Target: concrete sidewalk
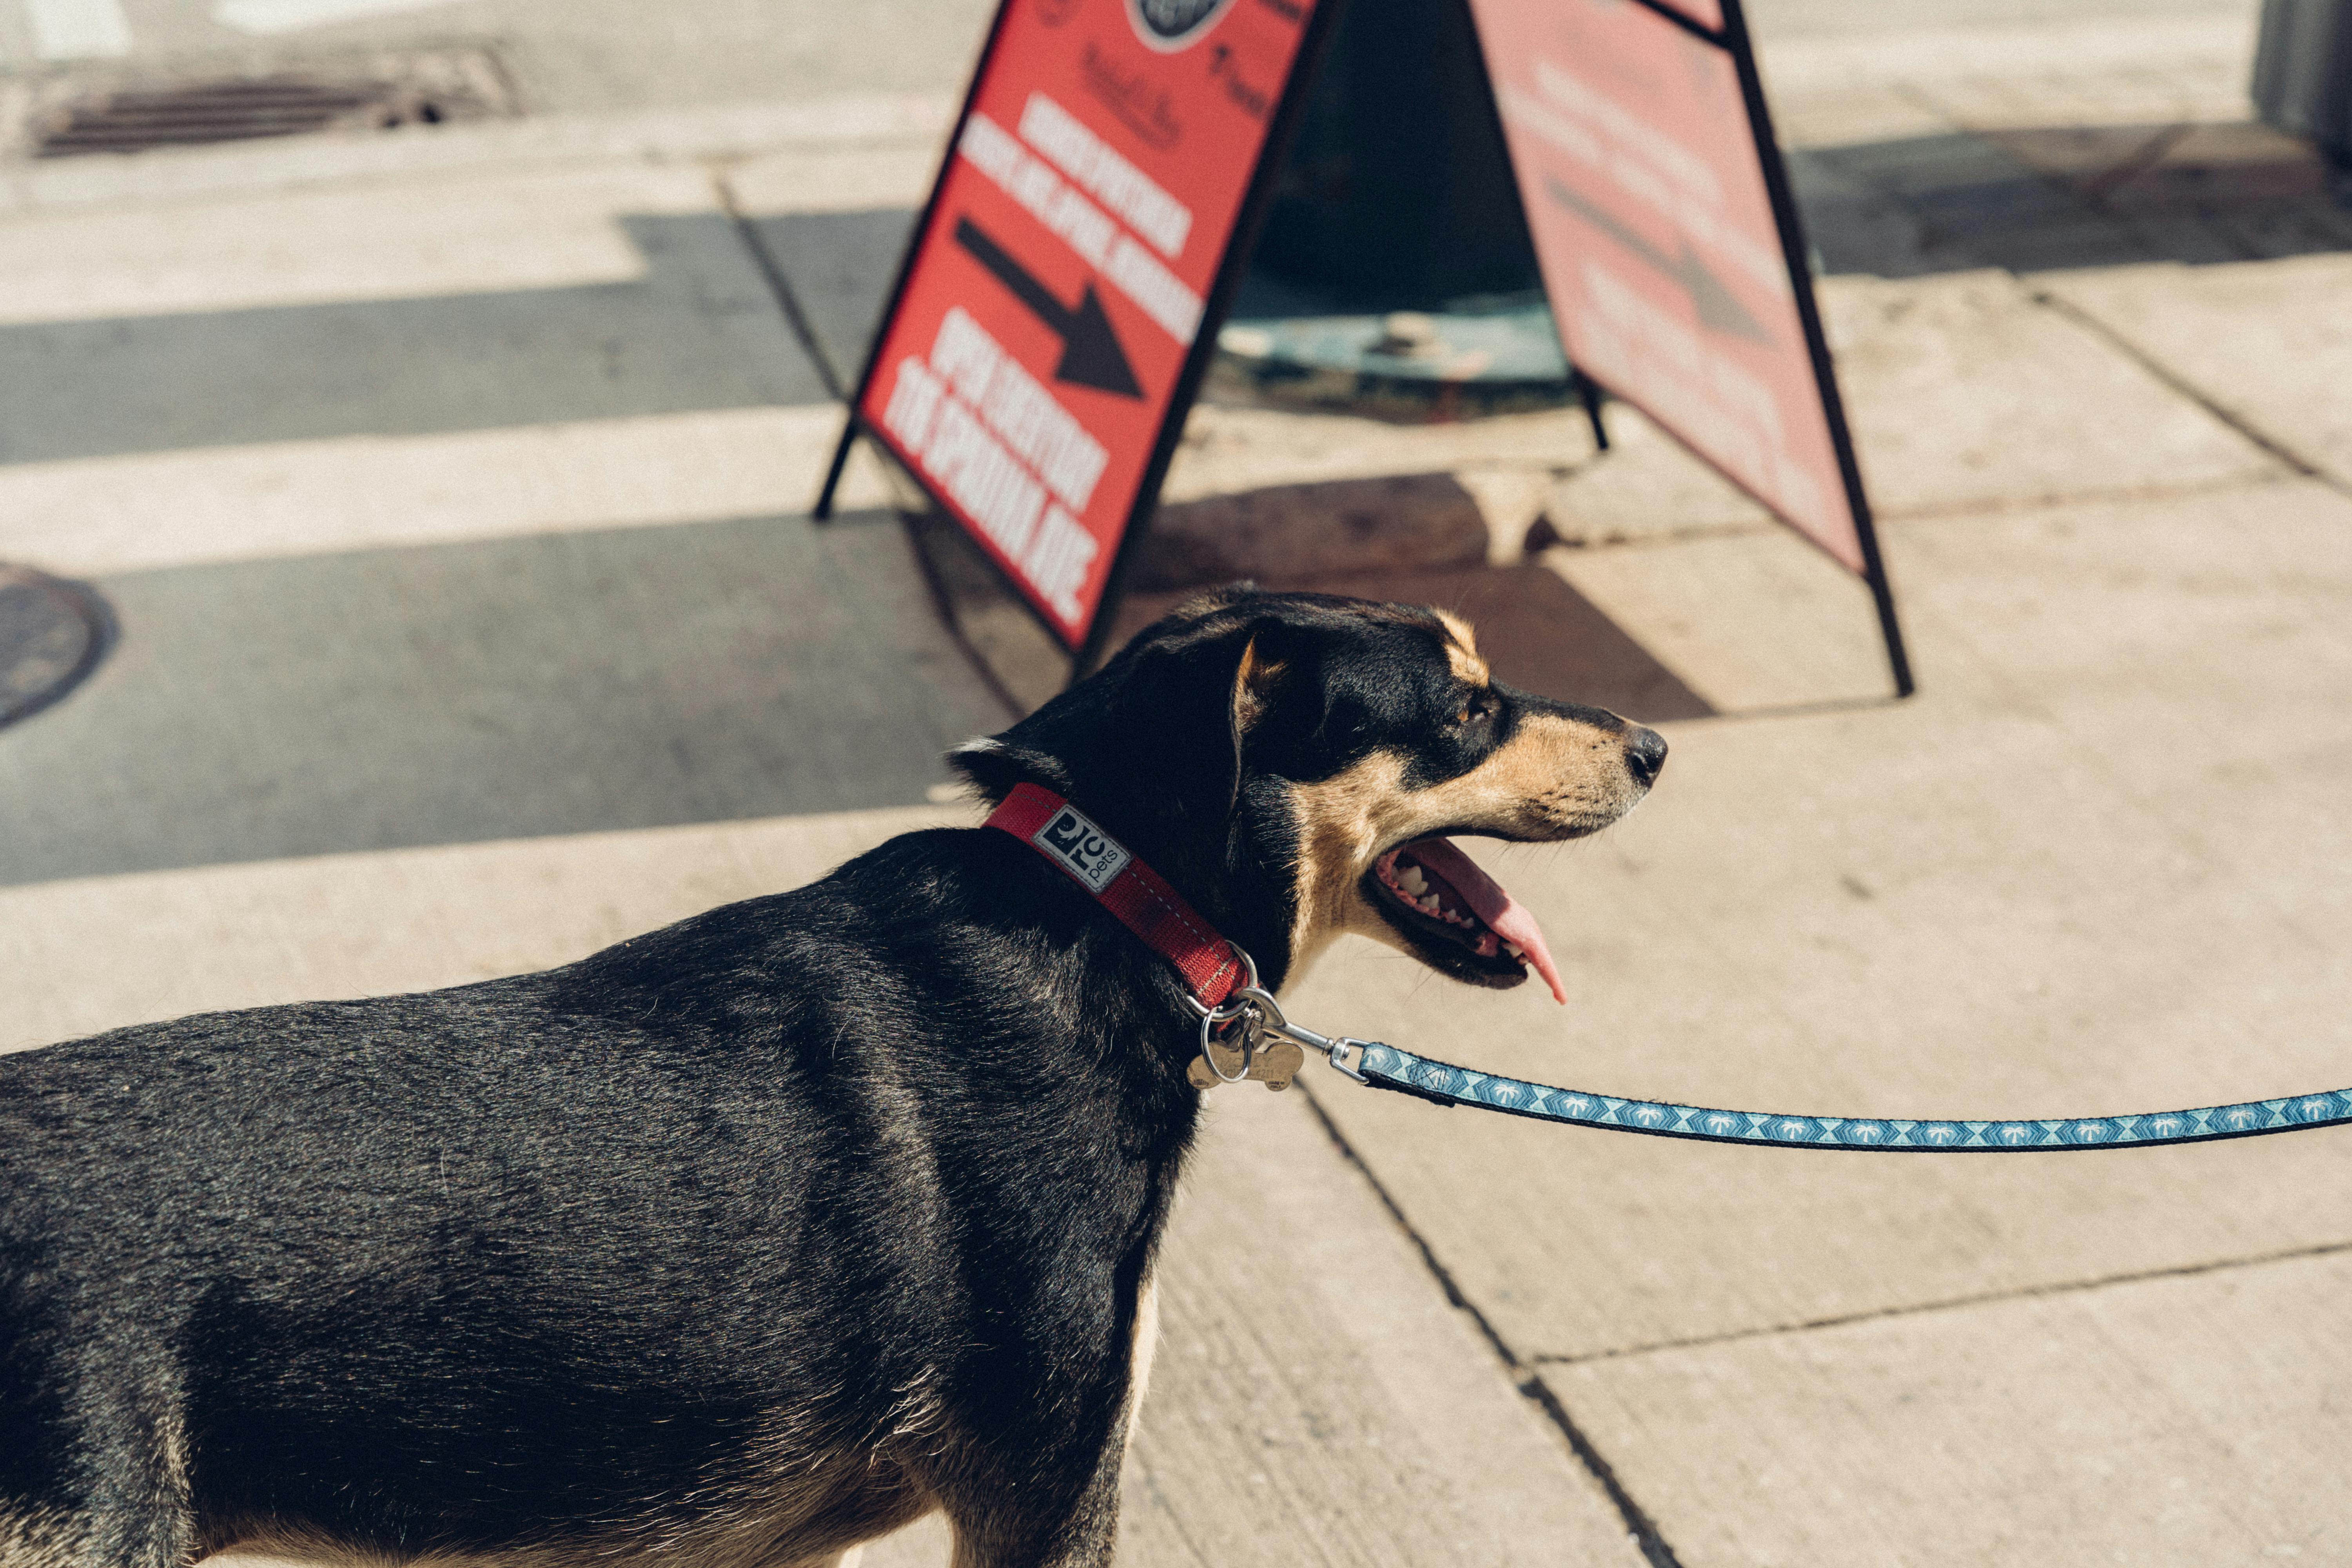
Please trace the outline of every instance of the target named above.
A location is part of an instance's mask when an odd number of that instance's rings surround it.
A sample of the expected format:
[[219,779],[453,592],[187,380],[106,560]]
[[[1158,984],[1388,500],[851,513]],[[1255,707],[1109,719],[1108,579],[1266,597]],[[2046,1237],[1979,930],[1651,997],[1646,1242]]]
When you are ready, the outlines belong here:
[[[2063,1115],[2242,1100],[2352,1083],[2344,865],[2352,847],[2352,227],[2304,153],[2246,123],[2243,17],[2186,16],[1790,43],[1766,58],[1923,690],[1892,705],[1860,589],[1621,409],[1603,456],[1565,414],[1418,429],[1224,402],[1198,411],[1170,495],[1202,506],[1382,478],[1468,507],[1487,558],[1328,584],[1467,608],[1504,678],[1616,704],[1667,730],[1675,764],[1647,808],[1591,845],[1496,860],[1570,973],[1574,1005],[1451,988],[1381,949],[1343,948],[1286,1000],[1302,1020],[1554,1082],[1664,1099],[1877,1115]],[[868,100],[540,123],[23,173],[0,180],[0,555],[94,579],[122,616],[124,642],[84,690],[0,739],[0,1049],[199,1008],[436,985],[556,963],[710,903],[797,883],[887,835],[946,816],[937,751],[1008,713],[950,634],[870,468],[848,522],[820,531],[803,515],[894,249],[935,158],[943,103]],[[1168,1257],[1164,1348],[1128,1481],[1124,1562],[1959,1565],[2352,1560],[2336,1481],[2352,1434],[2340,1301],[2352,1275],[2352,1139],[2336,1132],[2084,1159],[1858,1160],[1585,1135],[1368,1094],[1318,1070],[1292,1096],[1224,1090]],[[1035,680],[1004,620],[971,616],[1017,695]],[[870,1565],[940,1562],[944,1538],[926,1525],[868,1551]],[[763,260],[788,279],[806,342],[770,293]]]

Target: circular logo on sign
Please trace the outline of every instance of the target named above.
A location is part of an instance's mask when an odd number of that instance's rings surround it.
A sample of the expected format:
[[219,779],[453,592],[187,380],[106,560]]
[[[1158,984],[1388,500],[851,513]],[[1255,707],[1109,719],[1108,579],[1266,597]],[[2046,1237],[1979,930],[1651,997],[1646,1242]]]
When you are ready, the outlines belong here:
[[1171,52],[1188,47],[1201,37],[1230,5],[1234,0],[1129,0],[1129,10],[1139,37],[1153,48]]

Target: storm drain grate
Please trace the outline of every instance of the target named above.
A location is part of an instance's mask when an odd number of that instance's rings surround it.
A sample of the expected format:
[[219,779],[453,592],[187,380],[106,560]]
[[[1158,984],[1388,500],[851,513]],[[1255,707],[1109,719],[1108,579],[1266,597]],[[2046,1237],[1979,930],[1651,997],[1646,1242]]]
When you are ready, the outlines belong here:
[[93,669],[107,650],[112,622],[104,604],[89,589],[25,568],[0,563],[0,727],[25,717],[56,701]]
[[293,79],[271,80],[201,84],[173,90],[117,93],[68,109],[37,142],[34,155],[46,158],[100,152],[129,152],[161,146],[218,142],[312,132],[372,121],[388,127],[416,121],[437,122],[445,114],[431,101],[408,106],[381,84],[333,84]]
[[518,111],[506,75],[484,50],[449,50],[289,67],[257,74],[100,79],[83,77],[18,85],[17,148],[19,154],[43,159],[231,142],[326,132],[358,132],[506,117]]

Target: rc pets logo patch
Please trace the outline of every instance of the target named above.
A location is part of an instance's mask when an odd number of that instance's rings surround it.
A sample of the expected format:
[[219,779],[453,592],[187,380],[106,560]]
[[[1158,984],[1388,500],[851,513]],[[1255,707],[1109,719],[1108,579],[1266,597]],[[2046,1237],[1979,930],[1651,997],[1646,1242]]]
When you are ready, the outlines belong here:
[[1063,806],[1036,834],[1032,841],[1053,856],[1098,896],[1131,858],[1129,853],[1074,807]]

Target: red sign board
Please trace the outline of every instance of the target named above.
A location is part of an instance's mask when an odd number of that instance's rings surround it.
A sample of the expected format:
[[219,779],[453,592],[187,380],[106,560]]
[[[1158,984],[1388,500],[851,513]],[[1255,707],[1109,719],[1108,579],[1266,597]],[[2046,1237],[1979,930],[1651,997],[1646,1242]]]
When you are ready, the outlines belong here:
[[1794,216],[1773,200],[1780,174],[1735,10],[1731,37],[1718,37],[1729,0],[1673,0],[1672,12],[1622,0],[1471,0],[1496,102],[1554,315],[1570,358],[1580,371],[1644,413],[1832,556],[1883,587],[1807,277],[1792,265],[1782,236]]
[[881,441],[981,545],[1069,647],[1086,643],[1139,505],[1154,490],[1207,347],[1208,316],[1301,50],[1316,0],[1003,0],[963,115],[854,405],[859,426]]

